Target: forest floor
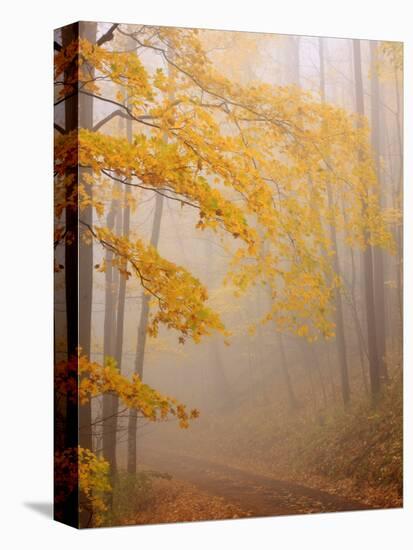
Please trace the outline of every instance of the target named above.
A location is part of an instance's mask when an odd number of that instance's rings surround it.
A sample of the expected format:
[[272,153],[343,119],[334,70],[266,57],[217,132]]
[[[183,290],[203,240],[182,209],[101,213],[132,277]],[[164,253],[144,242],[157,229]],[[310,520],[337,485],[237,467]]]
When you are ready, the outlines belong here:
[[272,477],[229,466],[208,460],[156,449],[145,449],[143,456],[145,463],[158,470],[167,472],[173,476],[172,480],[159,480],[155,487],[153,505],[138,516],[134,522],[141,523],[159,523],[171,521],[185,521],[232,518],[287,515],[342,511],[366,510],[372,507],[359,501],[287,481],[277,480]]
[[[403,457],[402,435],[403,431],[402,383],[400,370],[392,378],[378,407],[373,410],[368,400],[362,400],[347,411],[332,411],[322,423],[312,420],[305,415],[281,416],[274,410],[270,416],[265,408],[261,414],[223,418],[222,425],[229,428],[225,432],[219,423],[211,423],[208,429],[203,429],[196,439],[191,439],[176,452],[167,447],[155,448],[143,446],[142,453],[144,463],[158,472],[166,472],[173,477],[172,482],[164,482],[158,490],[162,497],[157,501],[170,501],[170,512],[161,503],[160,517],[169,519],[153,519],[145,517],[139,522],[178,521],[254,516],[271,516],[402,507],[403,503],[402,473]],[[194,502],[208,503],[208,499],[220,498],[203,508],[202,503],[195,513],[182,502],[190,500],[188,490]],[[249,422],[244,429],[240,421],[243,417]]]
[[250,515],[235,504],[218,495],[206,491],[187,481],[175,477],[170,479],[154,479],[151,490],[151,497],[146,507],[129,519],[123,521],[123,524],[154,524],[213,520],[244,518]]
[[[284,503],[287,512],[279,511],[274,501],[270,506],[277,511],[270,514],[315,512],[341,510],[340,503],[326,500],[325,495],[335,495],[345,502],[360,503],[359,509],[399,508],[403,505],[403,399],[401,369],[394,369],[390,383],[385,387],[380,404],[373,410],[369,399],[361,398],[345,411],[340,408],[327,409],[322,420],[309,416],[306,409],[292,414],[264,404],[243,414],[239,410],[216,418],[209,418],[200,431],[201,436],[195,434],[187,443],[181,438],[182,453],[197,460],[206,458],[221,468],[231,468],[231,475],[240,471],[246,473],[242,484],[248,483],[252,476],[274,480],[286,487],[286,495],[289,487],[298,487],[316,491],[324,496],[319,504],[307,501],[301,509],[300,492],[292,491],[293,499],[297,498],[297,504]],[[254,515],[261,513],[254,510]]]
[[[206,424],[184,444],[184,436],[164,446],[143,444],[140,450],[142,468],[139,479],[147,481],[136,488],[130,487],[124,510],[135,510],[126,521],[124,512],[119,514],[122,524],[138,524],[176,522],[366,510],[401,507],[403,503],[402,469],[403,465],[403,410],[401,372],[396,372],[385,390],[378,407],[372,408],[369,400],[362,399],[347,410],[328,410],[322,423],[305,412],[281,415],[281,411],[264,406],[241,416],[236,411],[221,418],[207,418]],[[136,492],[140,505],[134,508],[130,506],[130,500]],[[124,501],[124,488],[118,491]]]

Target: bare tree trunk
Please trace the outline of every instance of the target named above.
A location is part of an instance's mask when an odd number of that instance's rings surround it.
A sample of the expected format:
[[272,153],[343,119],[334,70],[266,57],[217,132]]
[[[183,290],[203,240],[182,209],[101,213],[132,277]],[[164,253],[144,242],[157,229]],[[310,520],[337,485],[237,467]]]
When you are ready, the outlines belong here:
[[[127,277],[121,273],[120,275],[118,290],[116,322],[116,330],[114,335],[113,350],[113,354],[117,364],[118,369],[122,371],[123,341],[126,293]],[[111,452],[111,458],[113,462],[112,473],[115,474],[117,470],[117,443],[119,398],[116,393],[112,396],[111,410],[109,422],[109,434],[110,440],[109,442],[113,449]],[[129,238],[130,228],[130,208],[127,202],[130,191],[130,187],[126,186],[124,192],[124,197],[125,203],[123,207],[122,226],[122,235]],[[126,122],[127,140],[132,142],[132,124],[129,118]],[[127,270],[127,262],[125,262],[124,269]]]
[[[144,361],[149,313],[149,306],[150,296],[143,294],[140,318],[138,327],[137,342],[137,347],[134,372],[142,379],[143,375]],[[128,432],[128,450],[127,471],[132,474],[136,474],[137,458],[137,412],[133,410],[129,411]],[[151,244],[154,248],[158,248],[163,206],[163,197],[160,195],[156,195],[156,200],[151,239]]]
[[[374,295],[373,258],[372,249],[369,243],[370,236],[368,230],[365,230],[365,248],[363,256],[364,280],[364,286],[366,310],[367,334],[368,334],[369,366],[370,384],[373,404],[376,404],[380,393],[380,363],[377,346],[376,322]],[[363,86],[361,62],[360,40],[353,40],[353,56],[355,79],[356,103],[356,109],[359,115],[364,116],[364,105]]]
[[[117,367],[121,372],[122,366],[122,359],[126,292],[127,278],[117,270],[116,277],[112,277],[113,269],[110,263],[114,254],[107,250],[106,257],[105,314],[104,336],[105,342],[104,356],[113,356],[116,361]],[[117,444],[119,399],[117,394],[103,396],[103,453],[111,465],[111,476],[115,477],[117,470]],[[125,186],[124,193],[124,204],[114,201],[106,225],[112,230],[116,218],[116,233],[128,237],[130,230],[130,208],[128,204],[129,186]],[[126,119],[126,137],[130,143],[132,140],[132,120]],[[122,267],[127,270],[127,261]],[[117,299],[114,299],[114,294],[117,290]]]
[[355,324],[357,340],[357,347],[359,360],[362,379],[363,385],[366,395],[367,395],[369,391],[368,388],[368,384],[366,372],[365,367],[364,356],[366,356],[368,360],[368,355],[364,353],[364,343],[362,335],[361,327],[359,321],[355,305],[354,303],[353,312],[353,317],[355,320]]
[[318,356],[316,349],[314,349],[314,344],[309,344],[309,348],[312,356],[313,358],[314,364],[317,371],[320,382],[320,386],[323,398],[324,405],[326,408],[327,404],[327,394],[324,381],[323,375]]
[[[395,91],[396,99],[396,119],[397,135],[399,154],[399,174],[396,193],[397,199],[396,206],[402,210],[403,206],[402,196],[403,184],[403,167],[404,163],[403,142],[403,131],[402,127],[403,115],[403,106],[396,65],[394,68]],[[403,331],[403,281],[402,277],[403,269],[403,227],[401,224],[397,232],[398,265],[396,271],[399,308],[401,323],[401,331]]]
[[[386,321],[383,252],[380,247],[375,247],[373,252],[374,270],[374,293],[376,324],[377,342],[380,370],[380,374],[385,382],[388,378],[388,375],[385,361],[386,351],[386,330],[385,319]],[[381,132],[380,115],[380,89],[377,71],[377,64],[378,60],[377,51],[377,41],[370,41],[370,62],[371,84],[371,139],[373,151],[375,158],[376,171],[378,183],[379,204],[383,207],[382,176],[382,171],[380,166],[381,146],[381,141],[380,136]]]
[[332,363],[331,358],[331,350],[330,345],[327,344],[327,364],[329,376],[330,381],[332,398],[333,402],[336,402],[336,394],[335,383],[334,372]]
[[[231,401],[232,391],[226,374],[221,352],[221,344],[218,336],[214,336],[210,338],[209,353],[211,363],[209,370],[209,374],[212,379],[212,390],[220,407],[225,406]],[[207,267],[206,270],[206,279],[211,287],[215,289],[216,279],[214,276],[214,270],[216,267],[215,256],[212,245],[212,240],[207,239],[205,245],[205,255]]]
[[[137,342],[137,347],[134,371],[142,380],[143,377],[144,362],[149,312],[149,306],[150,298],[147,294],[143,294],[140,318],[138,327]],[[128,421],[128,438],[127,469],[128,473],[136,474],[137,464],[137,412],[130,409]],[[158,248],[163,208],[163,196],[157,194],[155,200],[155,209],[150,243],[154,248]],[[172,84],[173,82],[174,74],[169,64],[168,73]],[[169,98],[172,102],[174,95],[173,86],[170,87]],[[169,57],[172,58],[174,54],[168,49]],[[167,144],[168,138],[165,133],[164,139]]]
[[308,357],[307,349],[308,343],[306,344],[301,337],[296,337],[299,339],[298,342],[301,355],[302,358],[301,365],[304,371],[308,378],[311,400],[311,404],[313,409],[314,417],[316,417],[317,407],[317,395],[314,382],[311,362],[309,362]]
[[[115,287],[114,280],[114,269],[112,266],[113,252],[108,249],[105,255],[105,305],[104,328],[104,341],[103,360],[114,356],[115,312],[116,301],[114,298]],[[102,426],[102,452],[105,459],[109,462],[112,476],[116,471],[116,455],[114,441],[116,441],[116,433],[113,432],[114,398],[113,394],[104,394],[102,400],[102,413],[103,417]],[[109,230],[113,230],[116,216],[120,215],[118,202],[113,200],[107,217],[106,224]]]
[[[345,408],[347,407],[350,401],[350,389],[348,371],[347,349],[346,347],[344,323],[342,294],[340,288],[336,288],[335,293],[336,313],[335,311],[336,331],[337,352],[340,371],[342,397]],[[330,232],[333,249],[335,253],[333,257],[333,267],[335,272],[339,277],[341,274],[341,269],[338,250],[337,237],[334,219],[330,227]],[[332,194],[330,185],[327,185],[329,209],[333,210],[334,208]]]
[[[260,381],[263,400],[266,403],[270,403],[272,398],[268,392],[268,385],[266,382],[264,370],[264,356],[263,352],[264,342],[264,337],[261,323],[257,323],[256,332],[256,344],[258,347],[258,352],[257,363],[256,368],[258,368],[260,376]],[[261,313],[261,289],[257,287],[256,294],[255,304],[256,306],[257,318],[259,318]]]
[[214,380],[213,386],[215,391],[215,394],[218,398],[219,407],[226,407],[231,400],[232,392],[225,371],[224,365],[222,359],[219,340],[215,336],[210,343],[210,353],[213,364],[213,369],[212,369]]
[[300,36],[289,36],[290,52],[290,67],[292,84],[297,85],[295,86],[300,86]]
[[[350,247],[349,251],[351,270],[351,278],[347,287],[349,287],[350,293],[346,295],[350,309],[354,322],[354,331],[356,336],[359,360],[363,385],[366,394],[369,394],[368,382],[365,367],[364,358],[368,358],[368,351],[362,327],[362,323],[360,321],[357,303],[357,296],[356,292],[357,284],[357,273],[355,264],[354,249]],[[347,222],[346,209],[342,200],[341,208],[342,206],[342,214],[346,224]]]
[[291,410],[297,410],[298,404],[293,387],[288,367],[288,364],[284,346],[283,338],[282,334],[278,332],[278,346],[280,353],[280,360],[281,372],[287,392],[289,406]]
[[[343,306],[341,290],[336,287],[335,294],[336,313],[335,311],[337,352],[339,364],[342,396],[344,406],[347,407],[350,401],[350,389],[348,371],[347,351],[345,339],[345,335],[343,311]],[[335,221],[333,218],[330,228],[330,236],[334,253],[333,258],[333,264],[334,272],[340,277],[341,271]],[[319,37],[319,44],[320,74],[320,89],[322,102],[325,102],[325,80],[324,57],[324,47],[323,38]],[[331,212],[334,213],[334,204],[331,185],[327,182],[327,190],[328,206]]]

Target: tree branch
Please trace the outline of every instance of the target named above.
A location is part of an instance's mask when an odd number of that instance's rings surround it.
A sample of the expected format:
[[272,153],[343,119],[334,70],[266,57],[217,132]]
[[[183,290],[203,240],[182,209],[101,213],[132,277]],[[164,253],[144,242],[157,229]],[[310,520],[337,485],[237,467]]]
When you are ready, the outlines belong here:
[[[79,93],[93,98],[98,99],[104,102],[110,103],[120,108],[119,110],[123,109],[129,116],[132,120],[160,130],[160,126],[146,121],[147,117],[146,116],[138,117],[134,116],[129,108],[121,103],[111,99],[103,97],[88,91],[84,90],[80,90]],[[58,103],[54,104],[57,105]]]
[[251,113],[255,116],[262,117],[264,122],[277,126],[283,130],[289,133],[289,127],[293,125],[288,121],[269,116],[263,112],[258,112],[252,107],[250,105],[241,103],[223,95],[217,91],[207,87],[197,76],[190,73],[188,71],[171,59],[166,50],[161,47],[139,40],[134,33],[129,33],[119,30],[120,33],[131,38],[141,47],[151,49],[161,54],[161,55],[167,63],[178,71],[186,76],[197,86],[206,93],[222,101],[226,104],[243,109]]
[[70,98],[75,96],[78,92],[77,88],[75,91],[69,94],[62,97],[57,101],[54,103],[54,107],[58,106],[60,104]]
[[144,277],[139,267],[136,262],[125,254],[120,252],[116,247],[116,246],[98,237],[98,236],[91,225],[79,219],[79,223],[87,228],[95,239],[106,249],[111,251],[115,254],[126,259],[134,268],[139,277],[142,287],[150,294],[157,299],[161,308],[164,301],[161,297],[149,288],[146,283],[150,282],[150,280]]
[[103,126],[111,120],[117,116],[121,117],[122,118],[130,120],[131,118],[125,112],[120,109],[117,109],[104,118],[99,121],[92,129],[92,131],[96,132],[97,131]]
[[113,38],[114,34],[113,34],[117,27],[118,27],[119,23],[116,23],[111,26],[106,33],[101,36],[96,43],[99,47],[100,46],[106,42],[111,41]]
[[59,125],[56,123],[54,123],[54,129],[58,131],[59,133],[64,134],[65,134],[65,130]]
[[150,187],[141,184],[133,183],[126,179],[122,179],[110,174],[110,172],[104,169],[101,169],[102,173],[113,180],[127,186],[136,187],[145,190],[152,191],[168,199],[174,200],[192,207],[195,208],[200,209],[199,205],[192,203],[180,197],[174,197],[165,193],[168,191],[178,194],[177,192],[171,189],[164,188]]

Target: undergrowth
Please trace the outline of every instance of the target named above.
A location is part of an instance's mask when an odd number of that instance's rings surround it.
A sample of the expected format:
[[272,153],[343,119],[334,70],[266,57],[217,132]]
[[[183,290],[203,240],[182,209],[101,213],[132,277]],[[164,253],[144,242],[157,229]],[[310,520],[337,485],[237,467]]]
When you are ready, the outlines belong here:
[[147,507],[153,498],[153,478],[162,478],[171,479],[168,474],[152,471],[142,471],[135,474],[131,474],[126,472],[119,472],[112,484],[112,489],[111,498],[108,507],[105,524],[108,525],[121,524],[129,520],[133,520],[136,515]]
[[403,418],[402,379],[401,372],[397,372],[383,392],[382,398],[376,408],[372,408],[370,402],[365,400],[346,411],[336,412],[326,419],[324,424],[312,423],[295,443],[294,464],[301,469],[306,469],[333,479],[351,478],[355,482],[381,487],[388,485],[397,485],[400,495],[402,490],[403,450]]

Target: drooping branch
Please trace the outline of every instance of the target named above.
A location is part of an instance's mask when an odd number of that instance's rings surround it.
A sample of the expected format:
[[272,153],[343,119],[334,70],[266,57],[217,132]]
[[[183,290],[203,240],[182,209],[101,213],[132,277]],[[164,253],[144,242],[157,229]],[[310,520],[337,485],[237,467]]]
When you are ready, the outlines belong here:
[[[101,121],[93,128],[94,131],[96,131],[96,126],[99,128],[108,121],[115,116],[121,116],[126,119],[129,119],[143,124],[159,130],[161,127],[160,125],[153,123],[147,121],[157,118],[150,115],[135,116],[129,107],[113,99],[104,97],[82,89],[78,93],[115,105],[119,109]],[[183,129],[179,127],[173,127],[168,129],[171,131],[175,131]],[[54,104],[56,105],[63,101],[61,100]],[[120,113],[123,109],[124,114],[122,115]],[[66,99],[68,96],[62,99]]]
[[[120,108],[114,111],[105,117],[101,120],[94,126],[92,130],[96,132],[103,126],[107,123],[114,118],[118,116],[124,119],[143,123],[147,120],[155,120],[157,117],[150,115],[142,115],[138,117],[133,115],[128,107],[121,103],[111,99],[108,99],[102,96],[94,96],[95,98],[112,103],[113,104],[120,107]],[[175,106],[180,102],[176,101],[170,106]],[[86,95],[91,95],[88,92],[80,91]],[[159,128],[159,126],[152,125],[156,128]],[[170,130],[175,130],[178,128],[173,128]]]
[[124,267],[124,260],[128,261],[139,280],[145,292],[156,298],[158,305],[152,316],[148,331],[153,336],[157,335],[160,324],[177,331],[181,334],[180,341],[190,336],[196,343],[200,341],[201,337],[210,334],[212,330],[225,333],[225,329],[218,314],[207,306],[208,294],[206,289],[201,282],[185,269],[161,257],[153,246],[144,244],[142,240],[138,239],[133,242],[126,237],[115,235],[109,228],[93,226],[79,219],[80,224],[87,229],[94,239],[104,248],[113,252],[114,256],[112,262],[126,278],[131,275]]
[[276,117],[270,117],[263,112],[259,112],[251,107],[250,105],[237,101],[230,97],[226,97],[209,87],[193,74],[192,74],[176,62],[168,53],[164,48],[139,40],[135,33],[128,33],[119,29],[120,33],[133,39],[140,47],[151,49],[161,54],[167,64],[188,78],[199,88],[204,92],[222,101],[224,104],[243,109],[257,117],[261,117],[263,121],[275,125],[280,128],[289,133],[288,128],[294,126],[290,121],[277,119]]
[[147,122],[146,119],[151,117],[136,117],[128,107],[117,101],[112,99],[101,96],[85,90],[80,90],[79,93],[114,105],[120,109],[118,110],[123,109],[127,114],[129,118],[137,122],[139,122],[151,127],[158,129],[160,129],[160,126],[152,123]]
[[153,296],[157,299],[160,305],[162,304],[162,298],[152,291],[146,284],[150,281],[143,276],[139,266],[130,258],[126,255],[122,253],[111,243],[99,237],[97,233],[94,230],[92,226],[81,220],[78,220],[80,224],[87,228],[92,235],[104,248],[109,250],[115,254],[129,261],[136,271],[140,279],[141,284],[144,289]]
[[[136,183],[132,183],[130,180],[126,179],[119,178],[115,176],[105,169],[101,169],[102,173],[113,180],[127,186],[136,187],[145,190],[154,192],[165,198],[173,200],[200,210],[202,208],[198,205],[190,202],[186,200],[181,197],[175,197],[167,194],[166,191],[177,193],[173,190],[168,188],[151,187]],[[220,220],[218,217],[217,219],[219,222]]]

